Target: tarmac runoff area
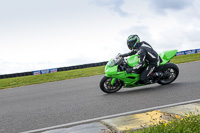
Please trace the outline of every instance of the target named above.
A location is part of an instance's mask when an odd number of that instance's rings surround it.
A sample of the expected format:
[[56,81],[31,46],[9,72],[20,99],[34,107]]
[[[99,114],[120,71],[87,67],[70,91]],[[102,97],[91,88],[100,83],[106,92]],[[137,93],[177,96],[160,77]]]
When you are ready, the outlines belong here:
[[152,119],[156,124],[160,121],[164,121],[166,122],[172,120],[170,119],[179,118],[191,112],[193,112],[197,115],[198,114],[200,114],[200,103],[198,99],[197,101],[199,102],[194,102],[195,100],[194,101],[190,101],[184,103],[187,103],[191,102],[190,104],[186,104],[182,105],[184,102],[183,103],[177,103],[176,107],[173,103],[171,106],[162,108],[163,107],[157,107],[161,109],[158,109],[141,113],[138,113],[130,115],[126,115],[118,117],[111,118],[109,119],[105,119],[95,122],[91,122],[84,124],[82,124],[66,128],[65,127],[61,127],[57,129],[53,129],[44,131],[45,130],[41,131],[38,130],[26,132],[27,133],[41,132],[42,133],[124,133],[128,131],[131,131],[145,127],[147,127],[151,124]]

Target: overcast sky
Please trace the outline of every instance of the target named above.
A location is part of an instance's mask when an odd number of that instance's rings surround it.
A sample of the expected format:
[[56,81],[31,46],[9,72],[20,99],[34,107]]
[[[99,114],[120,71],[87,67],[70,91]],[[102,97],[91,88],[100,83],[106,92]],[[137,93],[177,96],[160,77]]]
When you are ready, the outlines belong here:
[[184,50],[200,48],[200,0],[0,0],[0,44],[1,48],[0,57],[0,74],[6,74],[44,69],[62,67],[83,64],[106,61],[119,53],[124,53],[129,52],[126,43],[127,37],[131,34],[138,34],[141,40],[149,43],[159,53],[172,49]]

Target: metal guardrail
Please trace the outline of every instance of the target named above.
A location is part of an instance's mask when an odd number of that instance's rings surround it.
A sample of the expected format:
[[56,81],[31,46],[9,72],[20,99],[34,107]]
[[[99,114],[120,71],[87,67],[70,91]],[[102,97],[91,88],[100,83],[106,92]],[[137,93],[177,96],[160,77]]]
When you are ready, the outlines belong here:
[[200,53],[200,49],[194,49],[190,50],[182,51],[177,52],[176,56],[184,55],[193,54]]
[[[93,67],[99,66],[103,66],[107,64],[107,61],[103,61],[105,62],[94,63],[79,65],[74,66],[64,67],[49,69],[40,70],[27,72],[17,73],[10,74],[0,75],[0,79],[8,78],[17,77],[25,76],[34,75],[44,74],[48,73],[52,73],[56,72],[65,71],[79,69]],[[200,53],[200,49],[191,49],[193,50],[189,50],[177,52],[176,56],[191,54],[193,54]]]
[[25,76],[34,75],[44,74],[57,72],[64,71],[79,69],[92,67],[103,66],[107,64],[107,61],[103,61],[105,62],[94,63],[79,65],[74,66],[64,67],[49,69],[40,70],[27,72],[17,73],[10,74],[0,75],[0,79],[8,78],[17,77]]

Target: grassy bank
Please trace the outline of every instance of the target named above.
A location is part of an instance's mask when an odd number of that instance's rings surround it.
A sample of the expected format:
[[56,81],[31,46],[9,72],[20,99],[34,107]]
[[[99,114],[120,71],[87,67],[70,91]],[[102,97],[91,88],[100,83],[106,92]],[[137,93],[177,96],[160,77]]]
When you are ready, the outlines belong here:
[[200,53],[196,54],[192,54],[188,55],[177,56],[172,59],[171,62],[176,64],[190,62],[196,61],[200,61]]
[[142,130],[134,131],[128,131],[125,133],[200,133],[200,115],[196,115],[193,113],[188,113],[190,114],[186,114],[186,116],[179,119],[173,119],[172,121],[166,122],[162,121],[155,125],[156,124],[151,124],[150,127],[141,129]]
[[10,78],[4,79],[0,79],[0,89],[3,89],[16,87],[29,85],[43,83],[57,81],[63,80],[70,79],[78,78],[91,76],[103,74],[105,66],[102,66],[98,67],[94,67],[81,69],[66,71],[54,73],[45,74],[37,75],[26,76],[22,77]]
[[[0,89],[3,89],[16,87],[29,85],[42,83],[49,82],[64,80],[78,78],[86,77],[91,76],[97,75],[104,74],[104,67],[106,66],[101,66],[99,67],[94,67],[82,69],[73,70],[47,74],[37,75],[26,76],[22,77],[10,78],[4,79],[0,79]],[[171,62],[178,64],[178,63],[182,63],[196,61],[200,60],[200,54],[193,54],[189,55],[177,56],[172,59]]]

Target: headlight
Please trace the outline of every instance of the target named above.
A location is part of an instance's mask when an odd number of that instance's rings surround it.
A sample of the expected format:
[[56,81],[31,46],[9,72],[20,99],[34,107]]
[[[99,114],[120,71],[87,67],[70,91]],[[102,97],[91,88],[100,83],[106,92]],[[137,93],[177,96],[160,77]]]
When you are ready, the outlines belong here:
[[113,67],[115,65],[115,61],[113,59],[107,64],[111,67]]

